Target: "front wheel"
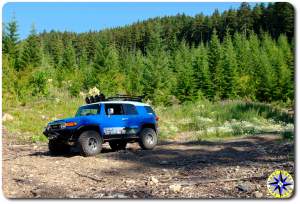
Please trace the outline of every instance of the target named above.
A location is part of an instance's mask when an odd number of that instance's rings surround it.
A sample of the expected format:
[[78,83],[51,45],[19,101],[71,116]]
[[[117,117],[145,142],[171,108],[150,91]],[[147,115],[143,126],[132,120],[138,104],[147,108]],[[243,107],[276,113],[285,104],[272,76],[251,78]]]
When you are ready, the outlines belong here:
[[103,141],[98,132],[91,130],[87,131],[82,132],[79,138],[79,143],[80,151],[83,156],[92,156],[96,155],[101,152],[102,146]]
[[142,149],[148,150],[152,149],[156,146],[157,142],[157,135],[155,131],[151,128],[145,128],[141,131],[140,135],[140,139],[139,144]]

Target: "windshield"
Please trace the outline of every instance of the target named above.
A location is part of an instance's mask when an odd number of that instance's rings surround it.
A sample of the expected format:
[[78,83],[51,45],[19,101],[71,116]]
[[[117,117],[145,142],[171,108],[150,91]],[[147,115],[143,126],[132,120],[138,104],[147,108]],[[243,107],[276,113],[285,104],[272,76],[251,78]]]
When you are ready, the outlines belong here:
[[80,116],[96,115],[100,113],[100,105],[98,104],[94,104],[92,105],[88,105],[80,107],[77,112],[75,116],[75,117]]

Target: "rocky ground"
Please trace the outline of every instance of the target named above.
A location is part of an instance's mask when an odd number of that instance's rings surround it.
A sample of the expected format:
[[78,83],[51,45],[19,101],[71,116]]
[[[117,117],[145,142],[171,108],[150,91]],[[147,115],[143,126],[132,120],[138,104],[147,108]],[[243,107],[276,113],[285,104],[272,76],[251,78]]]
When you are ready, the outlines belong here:
[[71,154],[60,156],[50,156],[46,144],[15,145],[5,139],[7,134],[3,132],[3,190],[6,197],[11,198],[272,198],[266,187],[266,180],[269,174],[276,169],[286,170],[294,176],[294,146],[292,142],[282,141],[278,135],[260,135],[244,138],[226,140],[221,142],[211,142],[205,141],[199,142],[185,141],[181,139],[162,142],[152,151],[141,150],[137,144],[128,144],[127,149],[113,153],[105,143],[102,153],[95,157],[81,157],[75,148]]

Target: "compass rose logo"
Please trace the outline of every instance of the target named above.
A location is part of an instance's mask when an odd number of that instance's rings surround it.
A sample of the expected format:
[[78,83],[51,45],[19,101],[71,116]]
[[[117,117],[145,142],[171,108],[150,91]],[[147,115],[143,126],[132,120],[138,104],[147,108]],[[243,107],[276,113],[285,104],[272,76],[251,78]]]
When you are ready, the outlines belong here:
[[270,175],[267,181],[267,186],[269,191],[274,197],[279,198],[287,198],[291,196],[294,188],[294,182],[292,177],[288,172],[281,170],[276,170]]

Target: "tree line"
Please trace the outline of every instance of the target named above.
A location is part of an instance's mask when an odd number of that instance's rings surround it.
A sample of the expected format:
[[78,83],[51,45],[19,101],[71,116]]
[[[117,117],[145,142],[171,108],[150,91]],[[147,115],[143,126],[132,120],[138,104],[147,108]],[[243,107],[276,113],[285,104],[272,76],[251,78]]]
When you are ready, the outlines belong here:
[[217,9],[210,17],[200,14],[193,17],[182,14],[174,16],[159,17],[132,24],[127,26],[83,33],[64,32],[54,31],[37,33],[34,25],[27,39],[20,40],[18,34],[18,22],[14,19],[3,25],[3,91],[5,96],[15,96],[21,100],[36,96],[47,96],[47,79],[54,80],[55,86],[69,91],[74,96],[95,86],[107,95],[122,93],[137,95],[144,95],[155,104],[163,104],[167,105],[204,98],[211,100],[238,99],[246,99],[265,102],[280,101],[286,102],[294,100],[294,9],[289,3],[281,3],[257,4],[252,8],[246,3],[242,3],[239,9],[230,9],[220,14]]

